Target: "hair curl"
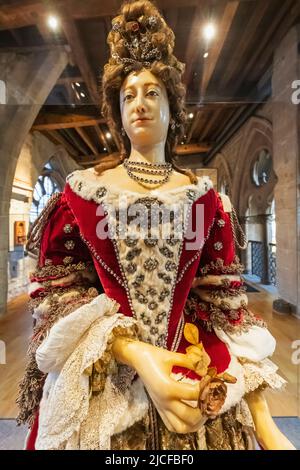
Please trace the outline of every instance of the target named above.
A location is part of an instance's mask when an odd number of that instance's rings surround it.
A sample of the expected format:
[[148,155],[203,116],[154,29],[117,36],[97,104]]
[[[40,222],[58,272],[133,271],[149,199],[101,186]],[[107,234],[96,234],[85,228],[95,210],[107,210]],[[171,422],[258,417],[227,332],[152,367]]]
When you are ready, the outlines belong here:
[[[146,69],[162,80],[165,85],[168,97],[171,118],[175,125],[173,131],[169,126],[166,142],[166,161],[171,163],[176,170],[189,176],[192,183],[196,183],[197,179],[192,171],[178,167],[173,159],[175,147],[183,135],[186,121],[186,114],[184,105],[185,97],[185,87],[182,82],[182,76],[185,66],[173,55],[174,43],[174,33],[168,26],[156,7],[148,0],[134,0],[123,4],[119,15],[112,20],[113,28],[108,35],[107,42],[110,48],[110,57],[108,62],[104,67],[104,73],[102,79],[102,114],[106,119],[110,130],[120,149],[120,153],[107,156],[94,168],[99,174],[108,168],[112,168],[123,162],[130,152],[130,141],[127,135],[122,135],[120,131],[122,124],[119,101],[120,97],[120,89],[125,78],[129,73],[144,69],[142,57],[136,61],[128,72],[126,63],[116,59],[115,54],[120,58],[130,58],[130,52],[127,46],[134,34],[134,25],[141,31],[146,31],[152,46],[160,52],[160,60],[153,60]],[[117,23],[118,28],[114,28]],[[151,22],[154,17],[155,21]]]

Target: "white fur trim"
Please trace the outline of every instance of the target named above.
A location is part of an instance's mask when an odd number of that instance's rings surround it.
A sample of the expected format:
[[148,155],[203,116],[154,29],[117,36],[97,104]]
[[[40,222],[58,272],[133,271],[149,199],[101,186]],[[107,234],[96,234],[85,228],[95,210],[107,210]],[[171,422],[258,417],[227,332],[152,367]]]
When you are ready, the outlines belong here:
[[250,327],[247,332],[229,333],[215,327],[214,330],[219,339],[227,345],[231,354],[237,357],[244,358],[254,362],[258,362],[272,355],[276,346],[276,342],[274,338],[267,329],[255,325]]
[[36,291],[40,289],[43,289],[44,291],[45,287],[41,283],[37,282],[31,282],[28,287],[28,294],[31,295]]
[[[67,176],[67,182],[75,193],[84,199],[99,202],[99,199],[96,194],[97,190],[101,187],[104,187],[112,193],[125,195],[138,198],[142,197],[146,197],[150,195],[154,197],[159,197],[161,201],[173,194],[178,195],[178,193],[187,191],[188,189],[197,190],[197,196],[200,197],[213,188],[213,184],[209,177],[207,176],[198,177],[198,185],[192,184],[186,185],[171,189],[167,191],[156,189],[150,190],[146,193],[143,193],[126,190],[115,185],[110,184],[109,186],[101,182],[101,175],[98,175],[92,167],[86,170],[77,170]],[[172,201],[174,203],[174,197]]]

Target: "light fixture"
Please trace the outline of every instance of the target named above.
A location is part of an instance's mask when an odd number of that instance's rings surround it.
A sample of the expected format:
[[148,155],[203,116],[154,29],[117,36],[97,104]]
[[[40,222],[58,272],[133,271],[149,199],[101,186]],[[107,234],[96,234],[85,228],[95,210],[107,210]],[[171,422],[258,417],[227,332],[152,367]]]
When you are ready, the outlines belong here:
[[209,52],[205,52],[203,56],[205,58],[207,58],[209,54],[207,53]]
[[85,97],[86,96],[84,92],[81,92],[80,95],[81,97]]
[[105,152],[107,150],[105,146],[103,149]]
[[188,114],[188,118],[191,119],[193,119],[194,115],[192,112]]
[[56,17],[52,15],[51,14],[48,18],[47,23],[50,29],[53,29],[51,30],[56,31],[58,28],[59,22],[57,18],[58,17]]
[[203,29],[203,35],[206,40],[209,41],[214,37],[216,33],[216,29],[214,25],[211,23],[209,23],[205,25]]
[[184,145],[184,141],[183,142],[182,140],[181,145]]
[[76,86],[79,87],[81,86],[79,82],[75,82]]
[[111,134],[112,133],[108,132],[105,134],[107,139],[110,139],[111,138]]

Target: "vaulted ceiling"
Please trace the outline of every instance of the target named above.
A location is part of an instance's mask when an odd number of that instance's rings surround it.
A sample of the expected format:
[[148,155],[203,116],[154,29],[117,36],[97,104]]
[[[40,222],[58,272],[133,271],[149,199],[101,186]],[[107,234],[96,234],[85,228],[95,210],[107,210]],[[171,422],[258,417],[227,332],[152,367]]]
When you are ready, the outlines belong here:
[[[157,0],[157,4],[176,35],[175,55],[186,64],[184,79],[187,89],[187,111],[192,113],[187,125],[184,141],[178,146],[177,155],[199,155],[199,162],[208,161],[255,110],[260,104],[267,100],[271,93],[272,62],[274,51],[286,33],[300,18],[300,0]],[[9,50],[24,53],[60,45],[66,46],[69,51],[69,63],[49,95],[32,128],[43,133],[55,143],[62,144],[79,163],[85,166],[93,166],[101,156],[117,149],[113,139],[109,137],[107,126],[100,112],[98,86],[104,65],[108,57],[106,38],[111,26],[111,19],[119,12],[121,0],[9,0],[0,1],[0,52]],[[202,38],[203,27],[209,22],[213,22],[218,32],[209,44]],[[54,33],[46,23],[50,15],[55,15],[59,21],[58,29]]]

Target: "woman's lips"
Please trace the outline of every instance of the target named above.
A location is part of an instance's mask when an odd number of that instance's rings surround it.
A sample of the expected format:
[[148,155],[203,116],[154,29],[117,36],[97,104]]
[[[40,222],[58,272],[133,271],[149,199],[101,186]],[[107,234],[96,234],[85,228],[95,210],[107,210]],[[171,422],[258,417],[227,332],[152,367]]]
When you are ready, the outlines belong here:
[[150,121],[150,119],[142,118],[138,119],[137,118],[134,122],[134,124],[142,124],[146,122]]

